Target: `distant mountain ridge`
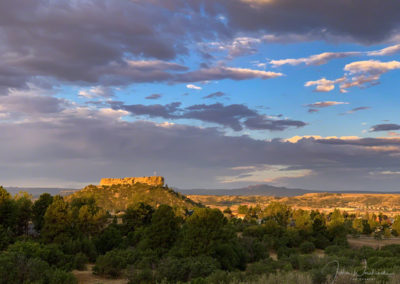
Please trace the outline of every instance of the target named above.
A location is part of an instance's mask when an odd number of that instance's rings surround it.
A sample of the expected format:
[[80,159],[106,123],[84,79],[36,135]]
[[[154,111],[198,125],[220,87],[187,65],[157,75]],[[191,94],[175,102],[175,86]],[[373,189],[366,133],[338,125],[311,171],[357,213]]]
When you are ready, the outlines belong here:
[[193,189],[189,190],[175,189],[177,191],[185,195],[209,195],[224,196],[222,195],[231,196],[250,196],[255,195],[268,196],[287,197],[298,196],[310,193],[345,193],[386,194],[400,194],[399,190],[395,192],[391,191],[332,191],[310,190],[294,188],[278,187],[266,184],[261,184],[257,185],[253,185],[246,187],[234,189]]

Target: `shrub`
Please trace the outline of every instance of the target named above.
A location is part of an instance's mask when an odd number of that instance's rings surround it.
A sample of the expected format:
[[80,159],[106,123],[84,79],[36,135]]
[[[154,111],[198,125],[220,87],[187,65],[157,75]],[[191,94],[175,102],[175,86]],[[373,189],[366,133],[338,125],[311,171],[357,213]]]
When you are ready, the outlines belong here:
[[88,263],[88,258],[85,254],[81,253],[79,253],[75,255],[74,260],[74,268],[80,270],[86,270],[86,263]]
[[126,268],[127,265],[126,254],[124,251],[118,250],[113,250],[108,252],[104,255],[98,257],[95,265],[93,268],[93,272],[96,274],[101,275],[112,278],[116,278],[120,276],[122,269]]
[[313,252],[315,250],[315,246],[312,242],[306,241],[302,243],[299,248],[300,248],[300,251],[305,254]]

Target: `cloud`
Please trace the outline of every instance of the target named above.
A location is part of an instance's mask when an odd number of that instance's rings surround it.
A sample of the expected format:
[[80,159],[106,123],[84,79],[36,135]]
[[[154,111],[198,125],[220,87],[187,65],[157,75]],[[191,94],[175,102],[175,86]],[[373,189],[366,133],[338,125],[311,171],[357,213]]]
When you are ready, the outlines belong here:
[[380,50],[373,51],[367,52],[367,55],[370,56],[386,56],[395,54],[400,52],[400,44],[395,45],[391,46],[382,49]]
[[305,122],[296,120],[284,119],[272,119],[267,116],[258,115],[258,116],[248,118],[244,123],[247,128],[253,130],[263,130],[278,131],[282,131],[290,127],[294,127],[298,128],[303,127],[307,125]]
[[114,96],[114,93],[112,89],[108,87],[98,86],[87,89],[79,90],[78,95],[84,97],[88,99],[99,98],[110,98]]
[[209,99],[222,97],[227,95],[223,92],[219,91],[216,92],[215,92],[203,97],[203,99]]
[[[145,61],[156,60],[167,62],[189,52],[187,45],[194,39],[199,42],[204,40],[215,39],[226,34],[226,27],[218,20],[208,14],[200,13],[193,5],[181,5],[180,0],[164,1],[122,1],[117,3],[111,0],[61,1],[22,0],[17,6],[13,1],[5,0],[0,5],[0,60],[3,64],[0,68],[0,87],[6,90],[11,87],[22,88],[29,82],[38,76],[52,78],[63,82],[99,84],[121,84],[133,78],[133,82],[155,81],[165,78],[165,73],[152,80],[145,74],[129,74],[130,69],[138,70],[140,61],[135,63],[135,59],[139,58]],[[170,62],[169,69],[174,64]],[[167,70],[167,65],[161,67]],[[190,13],[190,19],[186,16]]]
[[358,61],[350,63],[344,66],[344,71],[346,72],[344,76],[335,80],[327,80],[325,77],[315,81],[309,81],[305,83],[306,88],[307,87],[315,85],[317,86],[315,90],[317,92],[330,92],[335,88],[335,84],[340,84],[340,92],[346,93],[348,88],[355,87],[363,88],[375,85],[379,83],[380,76],[392,70],[400,69],[400,61],[395,61],[383,62],[375,60],[368,60],[366,61]]
[[356,56],[386,56],[395,54],[400,52],[400,44],[396,44],[398,45],[389,46],[385,48],[379,50],[364,52],[357,51],[341,52],[326,52],[314,55],[308,57],[296,58],[291,58],[276,60],[270,60],[269,63],[274,67],[279,67],[283,65],[297,65],[301,64],[310,65],[316,65],[316,66],[325,64],[334,59],[344,58]]
[[204,53],[210,53],[227,52],[227,56],[231,59],[237,57],[256,53],[258,51],[257,48],[258,45],[263,42],[263,38],[245,37],[237,37],[225,42],[216,42],[200,43],[200,50]]
[[400,69],[400,62],[398,61],[383,62],[375,60],[370,60],[366,61],[359,61],[348,64],[343,68],[348,74],[344,76],[351,78],[343,82],[340,87],[342,89],[347,89],[356,86],[362,88],[378,84],[381,75],[391,70]]
[[191,89],[198,90],[202,90],[202,87],[192,84],[188,84],[187,83],[186,88]]
[[350,110],[342,114],[352,114],[359,111],[370,109],[372,107],[362,106],[361,107],[357,107]]
[[251,130],[259,130],[282,131],[290,127],[294,127],[298,128],[306,125],[306,123],[301,121],[288,119],[279,119],[260,114],[255,110],[249,108],[242,104],[238,104],[224,105],[220,103],[210,104],[197,104],[182,108],[180,102],[176,102],[165,105],[158,104],[154,105],[127,105],[115,103],[111,106],[115,109],[121,109],[129,111],[134,115],[145,115],[152,118],[159,117],[176,120],[181,119],[191,119],[209,123],[214,123],[224,127],[228,127],[236,131],[240,131],[245,128]]
[[303,63],[306,65],[320,65],[325,64],[331,60],[333,59],[344,58],[352,56],[360,55],[363,53],[359,52],[325,52],[320,54],[314,55],[308,57],[293,59],[292,59],[270,60],[270,64],[274,67],[278,67],[286,64],[291,65],[298,65]]
[[145,99],[151,100],[155,100],[160,98],[163,96],[160,94],[152,94],[150,95],[145,97]]
[[323,108],[338,105],[349,104],[348,102],[344,102],[330,101],[324,101],[322,102],[318,102],[306,105],[307,107],[316,108]]
[[371,132],[386,131],[400,130],[400,125],[396,124],[380,124],[372,126],[370,130]]
[[205,68],[194,71],[188,72],[180,75],[176,80],[182,82],[198,82],[216,80],[228,79],[240,81],[241,80],[254,79],[258,78],[264,80],[283,76],[283,74],[275,72],[267,71],[257,70],[246,68],[242,68],[222,66],[217,66],[215,67]]
[[309,81],[305,83],[304,87],[316,86],[315,91],[318,92],[328,92],[332,91],[335,87],[335,83],[336,84],[340,82],[343,82],[345,78],[343,77],[335,80],[327,80],[326,78],[322,78],[318,80],[314,81]]
[[[110,176],[149,175],[156,171],[166,177],[168,184],[183,188],[204,187],[234,187],[245,184],[263,181],[277,182],[282,185],[328,190],[396,189],[399,181],[394,174],[392,179],[383,180],[377,176],[371,176],[369,172],[398,171],[398,156],[400,152],[400,138],[336,138],[332,139],[318,138],[300,138],[291,142],[279,139],[267,140],[258,140],[245,135],[228,136],[216,128],[198,127],[163,122],[159,123],[144,121],[125,121],[120,118],[127,113],[119,110],[102,109],[98,110],[79,107],[71,107],[58,112],[37,116],[33,119],[16,122],[10,121],[0,121],[0,157],[2,161],[0,168],[0,178],[4,185],[47,186],[82,186],[89,183],[97,183],[101,177]],[[228,177],[232,177],[230,183],[221,183]],[[246,175],[250,176],[250,180],[242,180]]]
[[283,178],[299,178],[307,176],[313,173],[311,170],[302,169],[296,170],[290,169],[289,167],[281,165],[267,166],[263,165],[258,167],[237,167],[233,169],[240,169],[241,173],[239,175],[216,177],[221,183],[225,184],[242,182],[253,183],[270,183],[278,181]]
[[326,5],[317,0],[305,0],[300,3],[295,0],[276,1],[244,0],[224,0],[222,1],[213,1],[207,6],[209,12],[217,10],[226,17],[229,26],[241,31],[250,33],[261,32],[282,36],[289,35],[305,36],[310,40],[321,40],[334,41],[340,39],[364,44],[381,43],[389,40],[398,33],[400,22],[398,15],[400,11],[400,4],[394,0],[379,2],[372,0],[359,0],[351,2],[344,0],[337,0]]
[[310,108],[310,110],[309,108],[307,112],[310,113],[316,113],[320,111],[318,109],[314,109]]

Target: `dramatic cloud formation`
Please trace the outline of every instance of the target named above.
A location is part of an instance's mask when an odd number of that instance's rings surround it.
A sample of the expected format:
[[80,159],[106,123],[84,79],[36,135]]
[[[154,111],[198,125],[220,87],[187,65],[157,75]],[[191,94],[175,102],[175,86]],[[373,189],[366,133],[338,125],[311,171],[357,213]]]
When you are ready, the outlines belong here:
[[[167,177],[169,183],[177,187],[226,186],[261,181],[323,189],[393,188],[400,180],[399,172],[400,142],[396,121],[397,83],[395,77],[400,66],[400,2],[396,0],[337,0],[326,3],[319,0],[150,0],[119,1],[107,0],[19,0],[2,0],[0,4],[0,160],[0,184],[49,186],[78,185],[95,182],[102,176],[147,175],[156,170]],[[361,112],[351,118],[331,112],[321,113],[323,108],[335,106],[345,115],[374,107],[368,112]],[[314,94],[310,92],[347,92],[354,87],[360,87],[355,94],[347,94],[345,99],[335,94]],[[328,133],[339,137],[300,136],[304,134]],[[363,89],[375,85],[388,71],[384,83],[370,90]],[[305,72],[286,65],[313,66]],[[368,135],[376,136],[379,131],[388,137],[374,138],[364,137]],[[352,132],[363,137],[340,137]]]
[[[382,181],[368,174],[372,171],[398,171],[398,159],[395,155],[400,154],[400,138],[375,139],[347,138],[300,138],[287,141],[276,139],[268,141],[254,139],[247,136],[231,137],[214,128],[203,128],[167,123],[158,123],[140,121],[128,122],[120,119],[127,111],[106,109],[100,111],[83,108],[68,108],[43,120],[41,116],[15,124],[4,120],[0,124],[0,156],[2,160],[0,174],[3,184],[39,185],[45,182],[49,185],[65,186],[72,185],[79,186],[91,182],[95,183],[103,176],[121,176],[135,174],[144,175],[155,170],[168,178],[167,182],[181,187],[204,186],[211,186],[227,177],[236,177],[250,172],[253,178],[243,180],[239,179],[231,181],[227,186],[236,186],[244,182],[261,182],[261,176],[264,181],[282,182],[289,186],[304,186],[329,190],[342,188],[337,178],[339,173],[352,189],[372,189],[380,183],[382,189]],[[397,179],[390,179],[383,185],[388,190],[396,187],[398,183]],[[361,183],[362,179],[368,179],[368,184]]]

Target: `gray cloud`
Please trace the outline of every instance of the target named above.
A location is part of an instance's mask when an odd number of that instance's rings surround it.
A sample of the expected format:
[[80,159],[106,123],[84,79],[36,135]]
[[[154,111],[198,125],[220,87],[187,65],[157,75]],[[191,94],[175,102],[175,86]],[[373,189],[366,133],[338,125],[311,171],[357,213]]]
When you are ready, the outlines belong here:
[[[259,170],[271,167],[286,168],[279,171],[280,177],[276,182],[290,186],[304,186],[326,190],[339,189],[391,189],[398,185],[399,178],[394,175],[383,180],[377,175],[370,176],[370,172],[397,171],[399,148],[385,148],[389,145],[400,146],[400,139],[364,139],[344,140],[302,139],[294,143],[276,139],[270,141],[253,139],[247,136],[227,136],[216,128],[204,128],[174,124],[139,121],[131,122],[119,120],[125,111],[106,109],[96,110],[72,108],[53,114],[51,119],[38,118],[16,123],[8,121],[0,122],[0,180],[3,185],[56,185],[61,186],[97,183],[101,177],[112,176],[149,175],[154,171],[166,176],[168,184],[180,187],[233,187],[239,184],[219,184],[220,177],[245,174],[249,176],[249,168]],[[292,171],[299,171],[303,170],[312,171],[312,175],[285,178],[285,173],[290,177]],[[380,188],[373,188],[380,181]],[[336,179],[340,172],[342,179]],[[380,148],[370,146],[385,146]]]
[[269,1],[247,0],[220,0],[217,5],[223,2],[223,5],[219,5],[220,9],[226,13],[230,27],[245,31],[262,31],[274,34],[303,35],[310,39],[334,39],[338,37],[348,39],[367,44],[378,43],[388,39],[399,31],[400,21],[398,15],[400,12],[400,3],[395,0],[390,0],[383,3],[375,0],[360,0],[349,2],[345,0],[338,0],[327,3],[316,0],[306,0],[301,2],[294,0],[275,0]]
[[372,107],[362,106],[361,107],[357,107],[350,110],[344,113],[341,114],[343,115],[348,114],[352,114],[359,111],[366,110],[370,109]]
[[261,130],[282,131],[290,127],[302,127],[306,125],[304,122],[295,120],[285,119],[276,119],[260,114],[255,110],[251,109],[244,105],[238,104],[224,105],[220,103],[210,104],[199,104],[190,106],[180,109],[181,103],[175,102],[164,105],[157,104],[153,105],[143,105],[139,104],[135,105],[126,105],[117,102],[111,105],[115,109],[122,109],[130,112],[134,115],[145,115],[149,117],[160,117],[173,120],[180,119],[192,119],[210,123],[214,123],[226,127],[228,127],[236,131],[240,131],[245,128],[253,130]]
[[[26,82],[37,76],[49,76],[62,81],[78,83],[82,82],[112,84],[121,84],[121,81],[132,80],[136,82],[166,80],[169,76],[161,72],[149,75],[132,70],[125,61],[135,58],[170,60],[188,52],[187,41],[215,38],[215,34],[224,35],[226,29],[220,21],[199,12],[188,5],[182,5],[181,0],[165,1],[113,1],[109,0],[59,1],[22,0],[16,5],[15,1],[7,0],[0,3],[0,75],[0,87],[26,87]],[[186,16],[190,13],[190,19]]]
[[209,99],[222,97],[227,95],[223,92],[219,91],[216,92],[215,92],[203,97],[203,99]]
[[290,127],[294,127],[298,128],[303,127],[307,125],[305,122],[301,121],[287,119],[281,120],[283,119],[273,119],[269,118],[266,116],[259,116],[261,115],[249,118],[244,122],[245,126],[249,129],[256,130],[282,131]]
[[400,130],[400,125],[398,124],[380,124],[372,126],[370,130],[371,132],[386,131]]
[[144,98],[150,100],[155,100],[160,98],[163,96],[160,94],[152,94]]

